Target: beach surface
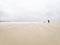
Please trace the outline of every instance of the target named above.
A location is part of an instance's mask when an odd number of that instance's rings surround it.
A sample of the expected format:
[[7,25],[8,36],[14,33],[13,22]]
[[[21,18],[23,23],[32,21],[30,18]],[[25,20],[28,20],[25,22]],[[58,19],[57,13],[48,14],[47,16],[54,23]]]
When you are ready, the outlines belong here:
[[33,22],[0,22],[0,45],[60,45],[60,23],[47,23]]

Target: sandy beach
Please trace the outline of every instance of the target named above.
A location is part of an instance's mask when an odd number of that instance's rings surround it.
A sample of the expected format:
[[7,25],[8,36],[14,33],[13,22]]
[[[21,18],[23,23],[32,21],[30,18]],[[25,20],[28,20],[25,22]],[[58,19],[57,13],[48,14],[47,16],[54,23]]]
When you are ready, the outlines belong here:
[[26,23],[22,22],[24,23],[18,22],[0,22],[0,45],[60,45],[60,23],[40,23],[38,22],[34,23],[33,21],[33,23],[29,22],[31,23],[27,22],[29,23],[25,22]]

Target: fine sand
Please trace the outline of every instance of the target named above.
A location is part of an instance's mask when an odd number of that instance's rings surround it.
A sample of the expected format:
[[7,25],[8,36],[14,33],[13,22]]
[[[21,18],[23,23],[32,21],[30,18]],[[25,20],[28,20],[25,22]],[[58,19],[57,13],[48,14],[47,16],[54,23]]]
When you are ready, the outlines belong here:
[[15,22],[0,22],[0,45],[60,45],[60,23],[38,23],[38,22],[36,23],[32,22],[34,23],[29,22],[31,23],[27,22],[29,23],[25,22],[27,23]]

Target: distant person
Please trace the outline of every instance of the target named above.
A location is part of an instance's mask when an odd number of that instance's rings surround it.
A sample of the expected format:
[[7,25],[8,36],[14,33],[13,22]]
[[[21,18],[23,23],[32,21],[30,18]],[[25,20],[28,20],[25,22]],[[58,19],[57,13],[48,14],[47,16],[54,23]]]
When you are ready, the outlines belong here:
[[50,23],[50,20],[48,20],[48,23]]

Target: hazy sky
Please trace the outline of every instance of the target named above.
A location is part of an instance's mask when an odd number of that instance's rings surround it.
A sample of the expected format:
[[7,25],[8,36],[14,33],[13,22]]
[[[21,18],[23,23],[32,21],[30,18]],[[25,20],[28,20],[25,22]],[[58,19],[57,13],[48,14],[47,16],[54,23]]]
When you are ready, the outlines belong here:
[[18,20],[23,21],[27,21],[25,20],[29,21],[33,21],[31,20],[38,21],[45,21],[49,19],[52,21],[56,21],[59,22],[60,20],[60,0],[0,0],[0,20],[16,20],[20,21]]

